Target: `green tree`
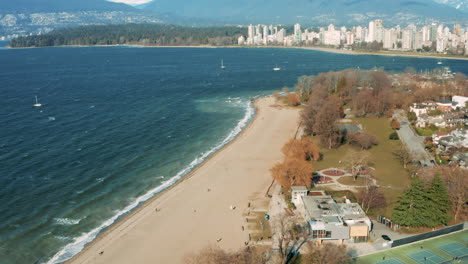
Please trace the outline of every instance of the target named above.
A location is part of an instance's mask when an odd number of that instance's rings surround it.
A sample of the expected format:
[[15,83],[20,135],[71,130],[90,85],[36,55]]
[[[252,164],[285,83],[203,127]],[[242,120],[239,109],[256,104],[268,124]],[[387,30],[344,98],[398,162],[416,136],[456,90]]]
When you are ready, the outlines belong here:
[[407,116],[409,121],[416,121],[417,119],[417,117],[415,113],[411,111],[409,112],[408,112]]
[[430,222],[432,212],[432,208],[430,208],[430,202],[428,202],[426,190],[425,191],[423,180],[422,182],[417,176],[413,181],[411,185],[403,194],[399,199],[396,206],[393,211],[392,216],[392,220],[397,223],[404,226],[418,227],[423,226],[428,226],[428,222]]
[[436,174],[427,192],[428,200],[430,204],[431,211],[430,218],[431,221],[428,226],[433,227],[447,223],[449,219],[448,211],[450,210],[450,198],[446,187],[444,183],[438,174]]

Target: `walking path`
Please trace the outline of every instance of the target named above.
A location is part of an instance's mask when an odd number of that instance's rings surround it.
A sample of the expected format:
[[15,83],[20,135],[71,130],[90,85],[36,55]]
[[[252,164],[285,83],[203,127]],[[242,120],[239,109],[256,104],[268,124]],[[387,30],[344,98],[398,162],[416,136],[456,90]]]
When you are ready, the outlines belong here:
[[410,123],[404,115],[404,111],[400,110],[395,110],[393,117],[397,119],[400,123],[400,128],[397,132],[399,137],[402,142],[407,148],[409,152],[412,156],[414,160],[419,161],[423,167],[434,167],[433,158],[423,147],[424,138],[416,134],[411,127]]

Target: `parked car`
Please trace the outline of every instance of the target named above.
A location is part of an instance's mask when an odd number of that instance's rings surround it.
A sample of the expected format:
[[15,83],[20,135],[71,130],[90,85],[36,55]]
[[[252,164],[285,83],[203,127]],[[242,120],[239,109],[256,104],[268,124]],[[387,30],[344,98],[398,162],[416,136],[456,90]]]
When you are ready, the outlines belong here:
[[387,235],[382,235],[382,237],[383,239],[388,241],[392,241],[392,239]]

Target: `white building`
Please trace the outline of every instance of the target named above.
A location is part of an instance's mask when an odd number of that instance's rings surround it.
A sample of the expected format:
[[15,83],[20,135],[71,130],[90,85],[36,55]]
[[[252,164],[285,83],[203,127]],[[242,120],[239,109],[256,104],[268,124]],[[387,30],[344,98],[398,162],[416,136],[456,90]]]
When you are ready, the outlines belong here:
[[341,44],[341,32],[337,30],[335,30],[329,31],[331,30],[323,32],[323,44],[328,45],[332,45],[337,46]]
[[412,49],[413,39],[413,34],[412,30],[407,28],[402,31],[402,49],[406,50],[410,50]]
[[461,108],[465,107],[466,102],[468,101],[468,97],[460,96],[453,96],[452,98],[452,102],[456,103],[455,107],[459,107]]

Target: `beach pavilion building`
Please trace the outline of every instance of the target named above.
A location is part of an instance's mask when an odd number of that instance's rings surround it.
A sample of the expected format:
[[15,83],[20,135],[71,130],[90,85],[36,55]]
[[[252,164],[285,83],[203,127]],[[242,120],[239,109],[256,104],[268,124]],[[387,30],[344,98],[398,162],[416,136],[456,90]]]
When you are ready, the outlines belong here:
[[342,243],[345,241],[356,243],[361,242],[367,242],[369,234],[372,229],[372,223],[358,203],[345,203],[336,203],[331,196],[325,195],[323,196],[301,196],[303,208],[304,217],[310,228],[312,239],[320,243],[327,240],[333,240]]

